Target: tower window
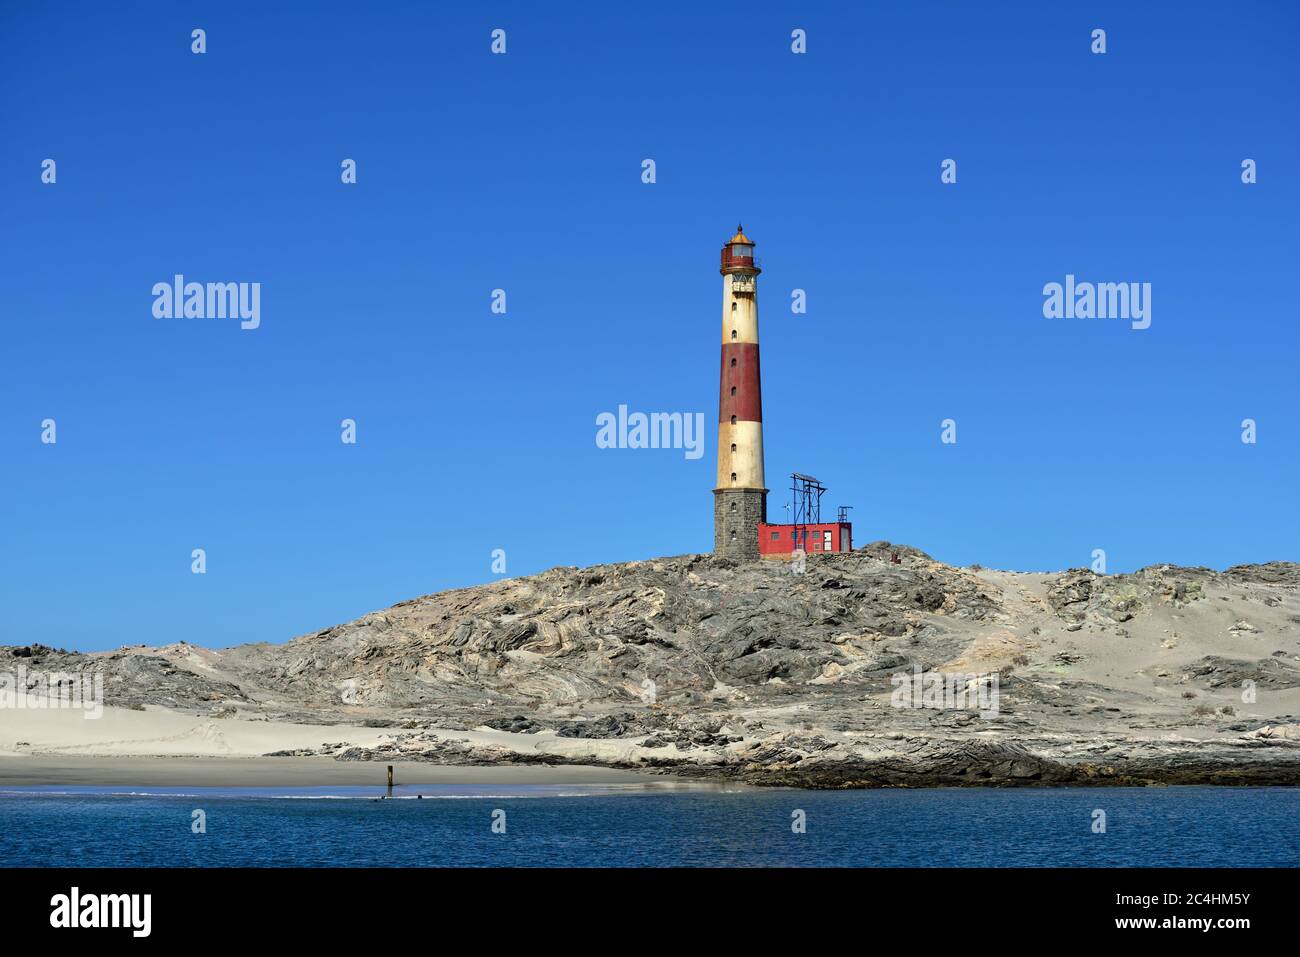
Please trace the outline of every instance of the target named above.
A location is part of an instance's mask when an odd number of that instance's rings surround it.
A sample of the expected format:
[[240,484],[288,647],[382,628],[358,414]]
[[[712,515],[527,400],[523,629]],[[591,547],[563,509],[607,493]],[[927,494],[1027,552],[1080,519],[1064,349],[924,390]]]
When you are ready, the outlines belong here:
[[734,387],[731,387],[730,394],[733,396],[737,395],[736,394],[736,387],[732,386]]
[[737,446],[734,442],[731,445],[731,452],[734,453],[737,451]]
[[731,473],[731,480],[734,484],[737,480],[737,473]]
[[731,418],[731,424],[735,425],[737,423],[737,419],[736,415],[732,415]]
[[735,541],[736,537],[736,533],[734,529],[731,532],[731,540]]
[[737,307],[737,303],[733,300],[731,304],[731,311],[736,311]]
[[737,332],[734,328],[731,332],[731,337],[734,341],[737,337]]
[[737,511],[737,506],[735,502],[734,501],[730,503],[730,509],[733,513]]
[[730,366],[734,368],[737,364],[737,360],[733,357],[730,361]]

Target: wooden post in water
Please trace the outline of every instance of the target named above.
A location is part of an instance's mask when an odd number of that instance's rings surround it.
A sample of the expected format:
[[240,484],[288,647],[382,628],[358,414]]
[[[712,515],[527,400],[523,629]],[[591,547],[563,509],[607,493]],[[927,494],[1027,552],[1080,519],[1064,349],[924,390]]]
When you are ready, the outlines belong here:
[[393,785],[393,765],[387,765],[387,788],[388,796],[391,797]]

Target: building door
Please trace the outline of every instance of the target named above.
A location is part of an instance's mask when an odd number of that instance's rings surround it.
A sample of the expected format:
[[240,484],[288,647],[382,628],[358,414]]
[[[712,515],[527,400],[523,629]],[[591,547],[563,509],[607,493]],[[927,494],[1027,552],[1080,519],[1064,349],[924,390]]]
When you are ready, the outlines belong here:
[[833,551],[833,532],[830,530],[825,530],[823,534],[823,551],[828,552]]

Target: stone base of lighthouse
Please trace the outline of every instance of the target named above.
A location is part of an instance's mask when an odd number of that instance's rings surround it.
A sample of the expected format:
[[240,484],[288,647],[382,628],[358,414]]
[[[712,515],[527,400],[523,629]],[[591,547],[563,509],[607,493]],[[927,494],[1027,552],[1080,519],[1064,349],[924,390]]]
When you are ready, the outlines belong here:
[[714,554],[741,560],[759,560],[758,535],[758,525],[766,521],[766,503],[767,489],[715,489],[714,518],[715,535]]

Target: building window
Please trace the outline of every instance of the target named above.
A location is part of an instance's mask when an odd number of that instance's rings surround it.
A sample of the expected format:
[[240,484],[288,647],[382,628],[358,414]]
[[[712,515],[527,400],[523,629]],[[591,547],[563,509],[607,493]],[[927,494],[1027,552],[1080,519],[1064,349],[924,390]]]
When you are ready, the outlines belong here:
[[731,539],[733,542],[736,538],[736,533],[734,529],[731,532]]
[[731,337],[734,341],[737,337],[737,332],[734,328],[731,332]]
[[737,360],[734,357],[730,359],[730,366],[734,368],[737,364]]
[[779,532],[771,532],[771,541],[779,541]]
[[737,473],[731,473],[731,482],[734,483],[737,481]]
[[730,503],[730,509],[733,513],[736,511],[737,507],[736,503],[734,501]]
[[737,391],[736,387],[732,386],[730,392],[731,396],[735,396]]
[[733,300],[731,304],[731,309],[733,312],[736,311],[737,307],[737,303]]
[[732,415],[730,421],[733,426],[737,423],[737,417],[734,415]]
[[733,454],[737,451],[737,445],[734,443],[732,443],[730,449]]

